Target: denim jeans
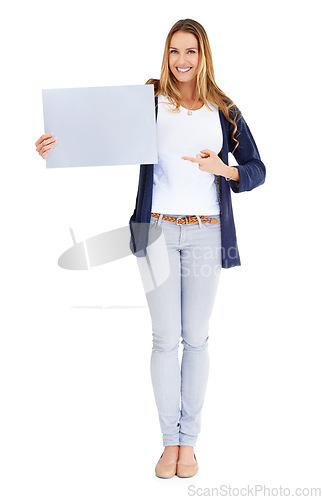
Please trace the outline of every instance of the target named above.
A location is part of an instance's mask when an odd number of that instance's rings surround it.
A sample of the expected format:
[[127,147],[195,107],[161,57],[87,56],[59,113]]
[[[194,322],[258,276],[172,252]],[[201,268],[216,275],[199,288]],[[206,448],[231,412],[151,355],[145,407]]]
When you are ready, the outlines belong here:
[[[208,216],[217,218],[217,223],[203,223],[198,215],[198,222],[186,224],[162,220],[163,215],[170,215],[177,218],[186,215],[161,214],[159,217],[151,217],[149,229],[149,240],[146,256],[137,258],[139,268],[144,287],[152,322],[152,349],[150,367],[154,396],[158,411],[160,425],[163,438],[163,446],[178,445],[195,446],[201,425],[201,413],[206,390],[209,368],[208,339],[209,321],[212,311],[221,270],[221,233],[220,216],[215,214]],[[181,365],[179,363],[178,348],[181,336],[183,345]]]

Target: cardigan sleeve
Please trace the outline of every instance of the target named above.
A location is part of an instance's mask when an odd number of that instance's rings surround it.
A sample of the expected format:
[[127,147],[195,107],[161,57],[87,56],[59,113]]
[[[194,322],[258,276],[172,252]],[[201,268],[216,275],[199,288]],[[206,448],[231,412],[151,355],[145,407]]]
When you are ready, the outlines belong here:
[[239,144],[233,153],[236,143],[232,138],[233,126],[229,121],[229,152],[231,152],[239,165],[232,165],[237,168],[239,173],[239,181],[228,181],[232,191],[238,193],[238,192],[249,191],[264,183],[266,175],[266,168],[264,164],[261,160],[259,152],[251,132],[239,108],[236,105],[237,115],[235,121],[237,126],[237,130],[234,136],[238,139]]

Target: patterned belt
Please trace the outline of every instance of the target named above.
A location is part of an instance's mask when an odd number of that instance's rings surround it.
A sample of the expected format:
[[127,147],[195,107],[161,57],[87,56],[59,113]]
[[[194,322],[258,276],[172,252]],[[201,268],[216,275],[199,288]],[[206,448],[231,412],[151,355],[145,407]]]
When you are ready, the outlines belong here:
[[[177,218],[164,215],[163,214],[162,220],[165,220],[175,222],[179,224],[186,224],[195,223],[199,222],[196,216],[185,216],[185,218]],[[210,223],[216,224],[219,221],[215,218],[211,218],[206,216],[200,216],[200,220],[203,222]],[[151,213],[151,216],[155,217],[159,217],[161,215],[157,213]]]

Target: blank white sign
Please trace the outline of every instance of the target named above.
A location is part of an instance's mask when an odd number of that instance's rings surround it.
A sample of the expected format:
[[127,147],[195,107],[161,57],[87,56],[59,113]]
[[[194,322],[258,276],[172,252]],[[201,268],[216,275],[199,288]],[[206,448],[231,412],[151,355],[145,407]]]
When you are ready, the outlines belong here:
[[46,158],[46,167],[68,167],[143,164],[158,164],[154,90],[153,84],[141,85],[76,88],[50,89],[42,89],[43,108],[45,133],[52,132],[57,138],[57,143]]

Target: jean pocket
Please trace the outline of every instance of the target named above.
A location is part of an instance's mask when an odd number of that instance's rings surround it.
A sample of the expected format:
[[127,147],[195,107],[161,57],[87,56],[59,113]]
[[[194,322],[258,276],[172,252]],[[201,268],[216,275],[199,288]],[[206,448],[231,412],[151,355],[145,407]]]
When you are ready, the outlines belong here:
[[218,229],[220,226],[220,218],[218,217],[214,217],[216,218],[218,222],[214,223],[210,222],[202,222],[202,225],[206,228],[211,230],[214,229]]
[[158,219],[153,217],[151,217],[149,226],[149,230],[151,230],[151,228],[155,227],[158,221]]

